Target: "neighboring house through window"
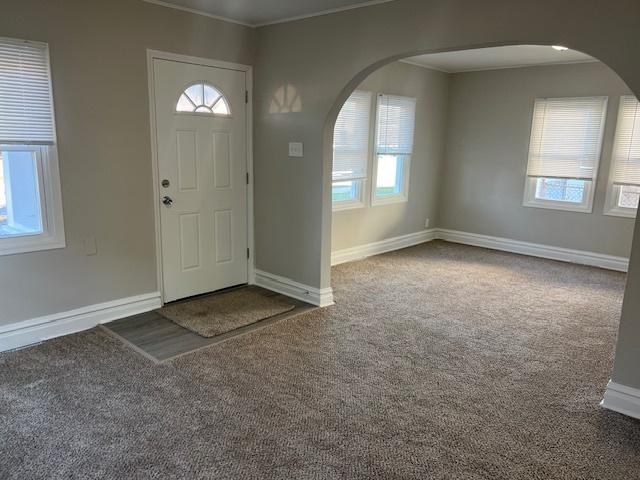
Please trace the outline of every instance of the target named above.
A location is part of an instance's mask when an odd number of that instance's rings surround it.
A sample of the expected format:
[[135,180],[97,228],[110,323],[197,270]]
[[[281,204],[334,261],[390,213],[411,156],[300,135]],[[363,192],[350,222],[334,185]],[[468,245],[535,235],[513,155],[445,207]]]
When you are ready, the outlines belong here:
[[621,96],[620,103],[607,192],[607,198],[605,204],[605,214],[635,218],[640,197],[640,105],[635,96]]
[[558,98],[536,99],[534,107],[524,199],[525,206],[587,212],[591,212],[601,150],[607,103],[607,97],[577,97],[575,98]]
[[47,44],[4,38],[0,38],[0,255],[63,247],[65,243],[63,228],[60,184],[57,159],[55,125],[49,63],[49,52]]

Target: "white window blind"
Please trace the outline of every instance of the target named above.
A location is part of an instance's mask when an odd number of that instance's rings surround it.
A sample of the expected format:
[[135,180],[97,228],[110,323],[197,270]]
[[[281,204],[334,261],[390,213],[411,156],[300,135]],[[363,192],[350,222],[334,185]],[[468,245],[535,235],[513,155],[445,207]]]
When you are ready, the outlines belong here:
[[371,98],[371,92],[355,90],[344,104],[338,117],[334,129],[333,160],[333,181],[358,180],[366,177],[369,151],[369,141]]
[[50,145],[54,143],[54,126],[48,54],[48,46],[44,44],[4,38],[0,38],[0,144],[31,144]]
[[640,186],[640,105],[637,99],[633,96],[623,96],[620,101],[620,105],[616,130],[616,136],[613,153],[613,180],[614,184],[623,185],[633,185]]
[[381,155],[411,155],[413,151],[416,99],[412,98],[380,94],[378,97],[376,154]]
[[607,97],[578,97],[574,98],[558,98],[536,99],[535,103],[530,143],[527,175],[531,177],[566,178],[573,179],[593,180],[596,175],[600,156],[607,101]]

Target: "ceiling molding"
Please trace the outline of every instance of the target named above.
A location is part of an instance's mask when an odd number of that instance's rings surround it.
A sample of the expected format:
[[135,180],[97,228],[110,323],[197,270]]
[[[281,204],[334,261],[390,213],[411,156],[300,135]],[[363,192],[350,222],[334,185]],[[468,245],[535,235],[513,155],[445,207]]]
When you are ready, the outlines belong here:
[[301,20],[314,17],[327,15],[355,9],[363,8],[391,2],[396,0],[374,0],[321,11],[313,13],[290,17],[273,21],[260,23],[248,23],[226,17],[216,15],[197,9],[182,6],[160,0],[141,0],[144,2],[181,11],[211,18],[248,27],[255,28]]
[[241,25],[247,27],[253,28],[256,26],[251,24],[232,19],[225,17],[214,15],[204,11],[178,5],[160,0],[142,0],[143,2],[155,5],[169,8],[214,19],[222,21],[236,24]]
[[591,63],[595,63],[600,61],[595,58],[593,59],[577,60],[561,62],[554,62],[531,64],[526,64],[503,66],[484,67],[469,69],[450,71],[424,64],[404,59],[398,60],[400,62],[427,69],[434,70],[449,74],[467,73],[498,70],[524,68],[537,67],[552,66]]
[[261,23],[252,25],[256,28],[290,22],[314,17],[327,15],[340,12],[362,8],[368,7],[391,2],[396,0],[370,0],[370,1],[339,7],[333,9],[323,10],[318,12],[302,15],[292,17],[288,17],[284,19]]
[[402,59],[398,60],[398,61],[406,64],[431,70],[438,71],[443,73],[450,74],[454,73],[454,72],[446,70],[442,68],[439,68],[428,65],[423,64],[407,59]]

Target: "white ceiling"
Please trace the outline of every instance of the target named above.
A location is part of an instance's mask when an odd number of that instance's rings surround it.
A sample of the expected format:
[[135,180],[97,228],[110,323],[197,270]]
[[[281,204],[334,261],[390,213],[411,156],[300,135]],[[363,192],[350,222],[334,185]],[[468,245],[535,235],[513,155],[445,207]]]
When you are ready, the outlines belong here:
[[189,11],[239,23],[251,26],[257,26],[302,18],[388,2],[393,0],[262,0],[142,0],[147,2]]
[[574,50],[558,51],[548,46],[527,45],[511,46],[485,48],[430,54],[407,58],[401,61],[450,73],[484,70],[489,70],[527,66],[590,62],[598,61],[592,57]]

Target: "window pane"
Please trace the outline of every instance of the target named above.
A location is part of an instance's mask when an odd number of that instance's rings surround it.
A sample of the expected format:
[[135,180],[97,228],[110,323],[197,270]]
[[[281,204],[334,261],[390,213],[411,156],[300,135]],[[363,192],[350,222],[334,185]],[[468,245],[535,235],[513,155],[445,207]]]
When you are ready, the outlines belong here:
[[562,202],[575,203],[583,203],[585,193],[586,181],[582,180],[553,178],[537,178],[535,198],[537,199]]
[[334,182],[332,185],[332,201],[337,202],[354,201],[359,200],[359,195],[360,181],[342,181],[340,182]]
[[0,151],[0,238],[14,236],[39,234],[43,231],[42,227],[36,158],[35,152],[31,150],[21,151],[13,149]]
[[640,198],[640,187],[636,186],[621,186],[619,190],[618,206],[624,208],[628,208],[637,209]]
[[378,155],[378,163],[376,183],[376,196],[381,196],[398,195],[402,193],[403,174],[404,162],[404,156],[394,155]]

